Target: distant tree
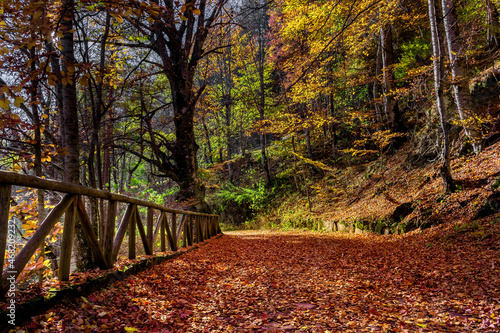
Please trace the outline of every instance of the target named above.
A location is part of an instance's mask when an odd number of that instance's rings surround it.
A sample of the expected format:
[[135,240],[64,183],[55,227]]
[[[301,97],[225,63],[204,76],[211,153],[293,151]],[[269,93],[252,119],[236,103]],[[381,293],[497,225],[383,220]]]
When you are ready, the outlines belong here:
[[392,28],[390,22],[380,28],[380,40],[382,64],[382,78],[383,100],[384,112],[389,124],[389,128],[393,131],[402,131],[402,121],[399,107],[394,95],[395,86],[394,65],[396,61],[394,51],[392,33]]

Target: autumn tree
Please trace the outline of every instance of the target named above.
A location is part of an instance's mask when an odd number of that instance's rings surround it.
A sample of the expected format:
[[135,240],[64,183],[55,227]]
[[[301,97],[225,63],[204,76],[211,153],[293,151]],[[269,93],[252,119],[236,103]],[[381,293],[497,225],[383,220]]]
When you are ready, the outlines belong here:
[[487,38],[488,46],[493,49],[497,49],[500,45],[500,27],[499,14],[498,10],[496,6],[492,0],[486,0],[486,8],[487,12],[486,14],[487,22],[486,20],[487,26]]
[[380,29],[380,46],[382,62],[382,76],[383,100],[384,112],[389,124],[389,128],[393,131],[402,131],[402,121],[399,107],[394,95],[395,87],[394,64],[395,66],[395,53],[393,44],[392,27],[390,23],[385,23]]
[[468,85],[468,76],[466,72],[466,67],[464,61],[462,45],[459,39],[458,21],[456,14],[455,4],[453,0],[442,0],[441,5],[444,29],[446,38],[446,47],[448,55],[451,74],[453,93],[456,107],[466,135],[471,142],[475,153],[479,152],[481,148],[481,132],[476,118],[473,112],[473,107]]
[[271,101],[269,92],[271,68],[269,61],[268,49],[269,15],[266,13],[269,7],[267,2],[258,2],[252,3],[248,2],[241,5],[239,17],[240,15],[239,24],[244,28],[239,31],[240,33],[236,55],[239,89],[241,99],[246,105],[251,106],[257,110],[259,126],[259,139],[262,167],[265,183],[269,186],[272,181],[266,149],[268,144],[266,131],[264,126],[262,126],[269,115]]
[[447,190],[452,192],[455,190],[455,186],[453,178],[451,174],[450,155],[449,133],[448,129],[446,112],[443,103],[443,87],[442,83],[443,77],[442,48],[441,50],[442,40],[439,31],[437,13],[437,5],[435,0],[428,0],[428,9],[432,39],[433,59],[434,86],[435,102],[436,108],[439,114],[443,138],[442,163],[440,170]]
[[171,178],[179,185],[178,201],[184,202],[202,209],[207,209],[204,199],[205,190],[197,175],[198,169],[197,152],[199,147],[195,141],[194,124],[194,115],[197,102],[203,91],[205,86],[197,87],[194,80],[200,60],[207,55],[219,49],[218,45],[206,51],[205,43],[209,34],[223,10],[225,0],[219,0],[213,3],[206,0],[182,3],[178,2],[156,0],[149,3],[130,1],[124,4],[114,6],[115,15],[120,15],[126,18],[130,25],[134,27],[137,35],[142,36],[137,43],[127,43],[128,46],[150,50],[156,55],[147,61],[156,67],[168,80],[172,101],[171,105],[173,112],[172,117],[175,137],[159,146],[152,141],[151,151],[152,155],[148,159],[158,170],[159,175]]

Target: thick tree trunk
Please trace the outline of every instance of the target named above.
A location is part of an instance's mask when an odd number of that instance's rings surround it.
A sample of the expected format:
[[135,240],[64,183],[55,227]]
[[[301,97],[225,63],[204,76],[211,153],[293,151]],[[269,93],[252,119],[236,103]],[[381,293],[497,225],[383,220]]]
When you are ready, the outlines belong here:
[[441,42],[439,34],[436,13],[436,5],[435,0],[428,0],[428,7],[432,40],[433,56],[434,87],[436,98],[436,107],[439,114],[443,133],[443,162],[440,169],[441,174],[445,183],[446,189],[449,192],[453,192],[456,188],[451,173],[449,143],[449,138],[446,115],[443,104],[442,93],[442,69],[441,46]]
[[176,164],[176,174],[171,178],[179,184],[180,190],[177,197],[177,201],[182,203],[189,208],[201,211],[208,211],[208,206],[205,201],[205,189],[197,174],[198,172],[197,152],[199,148],[195,141],[194,126],[194,106],[191,88],[187,83],[188,87],[184,88],[172,86],[174,113],[175,115],[174,120],[176,137],[176,141],[172,151],[173,159]]
[[[79,175],[80,171],[79,158],[80,154],[79,147],[79,130],[76,87],[75,78],[75,66],[73,32],[74,6],[74,0],[63,0],[63,17],[60,24],[60,30],[62,33],[61,43],[62,47],[61,55],[63,76],[62,79],[62,91],[63,107],[61,117],[61,133],[62,145],[66,152],[64,156],[64,181],[72,183],[78,184],[80,179]],[[85,237],[79,223],[74,235],[74,255],[78,270],[82,270],[88,267],[91,260],[91,254],[90,249],[85,242]],[[64,228],[71,229],[75,227],[75,222],[73,218],[68,218],[69,212],[66,216]],[[59,275],[65,279],[70,272],[60,272]],[[70,242],[73,242],[72,237],[66,239]],[[71,243],[67,246],[71,249]]]
[[464,62],[461,56],[460,44],[458,39],[459,33],[454,4],[453,0],[441,0],[444,28],[446,36],[446,42],[452,77],[452,84],[455,103],[464,129],[467,136],[471,142],[475,153],[479,152],[481,148],[481,134],[479,126],[473,114],[473,107],[468,85],[468,79]]
[[62,96],[63,100],[62,123],[60,124],[61,132],[62,145],[66,152],[64,156],[64,181],[72,183],[79,183],[79,132],[78,123],[77,100],[75,80],[75,66],[73,34],[73,20],[74,0],[64,0],[64,12],[60,27],[62,34],[61,42],[62,46],[62,71],[65,73],[63,77]]
[[402,127],[401,116],[397,102],[394,97],[394,83],[395,79],[394,74],[394,52],[392,38],[392,27],[388,24],[380,29],[380,39],[382,54],[383,78],[382,84],[383,92],[383,99],[384,111],[387,117],[390,129],[395,132],[399,132],[403,130]]

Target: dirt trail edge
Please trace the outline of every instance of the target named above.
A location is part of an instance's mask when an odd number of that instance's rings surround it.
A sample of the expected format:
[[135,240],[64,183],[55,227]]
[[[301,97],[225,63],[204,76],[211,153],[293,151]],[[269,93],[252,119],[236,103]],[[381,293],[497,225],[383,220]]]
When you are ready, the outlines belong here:
[[114,284],[110,287],[62,304],[34,318],[19,330],[46,332],[68,331],[75,332],[225,332],[229,331],[246,332],[339,332],[388,331],[411,332],[463,332],[467,331],[496,332],[500,329],[500,268],[499,223],[488,222],[486,227],[468,232],[458,228],[441,228],[421,234],[417,232],[401,236],[326,234],[307,232],[268,232],[264,231],[228,233],[195,250]]

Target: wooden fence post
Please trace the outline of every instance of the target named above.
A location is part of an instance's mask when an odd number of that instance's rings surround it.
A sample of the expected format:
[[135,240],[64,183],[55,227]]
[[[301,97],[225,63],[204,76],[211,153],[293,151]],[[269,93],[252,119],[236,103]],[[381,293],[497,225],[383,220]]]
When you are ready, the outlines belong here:
[[195,222],[193,217],[194,216],[190,215],[188,217],[188,245],[191,246],[194,244],[194,226]]
[[136,210],[136,222],[143,245],[145,252],[146,255],[151,255],[152,253],[151,248],[147,239],[146,233],[143,226],[139,212],[139,210]]
[[[15,271],[15,278],[19,275],[31,257],[44,241],[46,237],[68,208],[72,203],[76,195],[67,194],[56,207],[54,207],[33,235],[17,255],[14,262],[14,268],[10,270]],[[6,285],[6,281],[7,275],[5,271],[2,276],[2,281],[1,285],[3,289]]]
[[113,258],[113,243],[115,236],[116,217],[117,207],[117,201],[111,200],[108,203],[108,207],[106,223],[104,230],[103,252],[108,266],[110,266],[113,261],[112,256]]
[[132,214],[130,219],[128,231],[129,235],[129,259],[135,259],[136,257],[136,250],[135,246],[136,240],[136,230],[135,232],[136,216],[137,216],[136,211],[138,210],[137,207],[134,207],[133,214]]
[[113,249],[112,260],[109,264],[109,268],[113,267],[114,263],[116,262],[121,245],[126,232],[130,224],[132,219],[135,212],[136,206],[135,204],[128,204],[126,211],[122,219],[114,240],[113,245]]
[[210,217],[210,224],[211,236],[215,236],[217,233],[215,227],[215,217],[211,216],[213,217]]
[[200,225],[200,220],[199,216],[193,216],[194,220],[193,225],[194,223],[193,231],[194,229],[193,236],[193,241],[196,245],[196,243],[200,243],[202,240],[202,236],[200,230],[201,230]]
[[184,215],[185,219],[183,226],[184,226],[183,235],[183,246],[185,249],[188,245],[188,241],[189,237],[188,238],[189,226],[189,216]]
[[[177,215],[176,213],[172,213],[171,216],[171,229],[173,242],[171,245],[172,248],[170,249],[173,251],[177,251],[178,246],[177,237],[176,230],[177,232]],[[168,228],[168,223],[167,226]]]
[[74,232],[75,228],[77,207],[74,199],[73,201],[68,209],[65,214],[63,230],[60,259],[58,275],[58,279],[61,281],[65,281],[69,280],[70,271],[71,265],[71,258],[74,236]]
[[[162,222],[165,217],[166,220],[166,214],[164,211],[160,211],[160,213],[154,229],[154,232],[152,242],[152,250],[154,254],[154,246],[156,243],[157,238],[161,228]],[[161,243],[161,241],[159,242]],[[161,244],[159,245],[161,246]]]
[[205,239],[209,239],[210,237],[208,229],[208,218],[207,216],[203,216],[202,223],[204,238]]
[[161,218],[160,225],[160,250],[161,252],[165,252],[166,251],[165,238],[165,228],[168,227],[166,219],[166,214],[163,213],[165,212],[162,212],[160,218]]
[[80,220],[81,226],[82,224],[82,229],[89,242],[90,247],[98,266],[102,269],[106,269],[109,268],[108,263],[107,263],[102,250],[88,216],[83,201],[80,196],[77,201],[77,209],[79,214]]
[[[15,234],[13,229],[10,233],[9,230],[9,213],[11,194],[11,185],[5,185],[1,184],[0,187],[0,277],[3,274],[4,260],[7,244],[7,239],[10,239],[15,249],[15,244],[13,244],[14,239],[13,238]],[[0,292],[3,294],[3,289],[0,288]],[[14,225],[11,226],[14,227]]]
[[146,226],[147,240],[150,246],[150,247],[152,254],[154,250],[153,237],[153,224],[154,212],[153,208],[149,207],[148,206],[147,215]]
[[[177,233],[176,244],[177,248],[179,248],[179,243],[181,239],[181,232],[183,236],[183,240],[185,238],[183,230],[185,229],[185,222],[186,216],[187,215],[183,214],[180,220],[179,224],[177,228]],[[184,242],[183,244],[185,244]]]

